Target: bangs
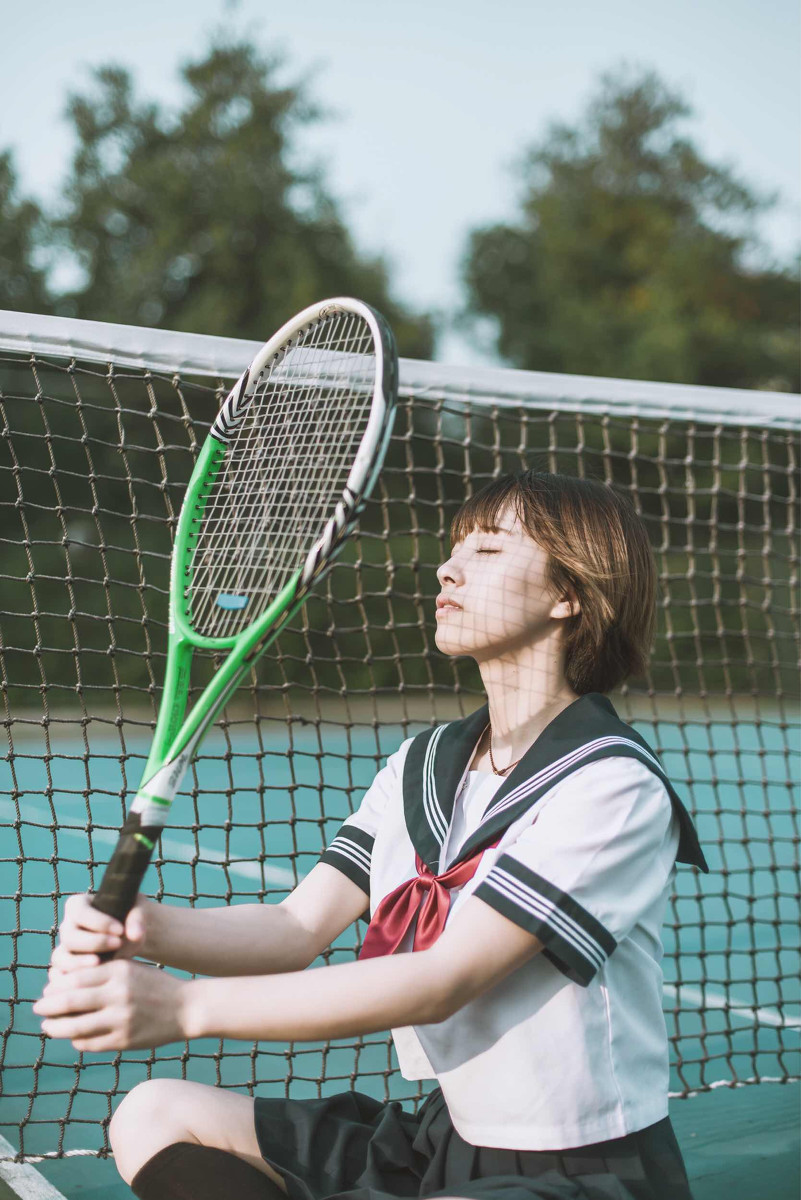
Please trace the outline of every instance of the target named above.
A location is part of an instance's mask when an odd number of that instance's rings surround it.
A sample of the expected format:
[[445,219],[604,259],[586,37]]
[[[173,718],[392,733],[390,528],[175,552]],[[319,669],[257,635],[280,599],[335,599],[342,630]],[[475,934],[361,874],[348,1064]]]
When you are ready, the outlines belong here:
[[466,500],[456,512],[449,528],[452,548],[476,530],[490,534],[502,528],[504,514],[513,515],[532,540],[548,555],[548,585],[561,597],[573,592],[578,606],[566,622],[563,643],[566,679],[577,695],[595,691],[606,694],[630,676],[646,672],[655,629],[658,582],[656,563],[645,525],[626,493],[604,480],[533,470],[497,477]]
[[499,526],[499,516],[511,503],[512,509],[516,516],[520,516],[519,505],[520,491],[518,477],[506,475],[486,486],[463,503],[453,518],[450,528],[450,540],[452,546],[462,541],[475,529],[488,533],[496,532]]

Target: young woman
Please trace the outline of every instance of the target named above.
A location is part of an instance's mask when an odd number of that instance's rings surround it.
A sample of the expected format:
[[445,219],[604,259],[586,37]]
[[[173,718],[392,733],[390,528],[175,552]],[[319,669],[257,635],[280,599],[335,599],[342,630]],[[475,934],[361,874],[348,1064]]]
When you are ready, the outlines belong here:
[[[438,570],[437,645],[447,655],[470,655],[478,662],[488,701],[478,712],[403,742],[311,872],[282,904],[192,910],[140,901],[122,930],[77,896],[67,904],[47,988],[36,1006],[46,1033],[88,1051],[145,1047],[201,1036],[315,1042],[392,1029],[403,1077],[439,1081],[416,1116],[355,1091],[307,1101],[256,1098],[180,1080],[154,1080],[137,1086],[116,1110],[110,1132],[119,1170],[141,1200],[268,1197],[274,1200],[389,1200],[393,1197],[689,1200],[686,1174],[667,1115],[668,1053],[661,1003],[660,930],[677,859],[707,869],[690,820],[648,744],[617,716],[605,694],[645,666],[654,630],[656,573],[645,528],[625,498],[599,482],[531,471],[497,480],[465,504],[452,523],[452,555]],[[372,915],[359,961],[306,971],[313,959],[366,909]],[[216,978],[186,982],[131,959],[136,956]]]

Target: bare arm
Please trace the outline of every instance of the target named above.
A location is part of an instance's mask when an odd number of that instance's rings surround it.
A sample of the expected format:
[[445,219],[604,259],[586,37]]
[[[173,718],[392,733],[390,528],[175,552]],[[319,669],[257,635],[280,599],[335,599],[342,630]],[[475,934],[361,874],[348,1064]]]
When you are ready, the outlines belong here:
[[479,899],[472,896],[431,949],[342,964],[265,979],[237,979],[235,1004],[231,1004],[231,984],[226,981],[200,980],[187,984],[183,997],[182,1029],[187,1037],[224,1036],[240,1039],[315,1041],[367,1034],[405,1025],[439,1023],[500,981],[542,949],[542,942]]
[[276,976],[269,979],[243,978],[236,981],[236,1004],[231,1004],[231,983],[226,980],[198,980],[186,986],[183,1026],[186,1037],[224,1036],[238,1039],[278,1041],[317,1041],[367,1034],[405,1025],[434,1023],[444,1018],[448,991],[432,968],[428,950],[411,954],[400,954]]
[[251,904],[209,908],[175,907],[147,901],[144,908],[145,934],[136,956],[193,973],[220,977],[294,971],[306,968],[316,955],[310,946],[308,933],[282,904]]
[[369,898],[356,884],[328,864],[317,864],[284,901],[278,904],[256,904],[204,909],[176,908],[149,902],[146,907],[145,934],[140,956],[194,973],[221,977],[279,973],[303,970],[365,910]]
[[156,903],[141,897],[126,923],[124,935],[114,920],[92,907],[87,896],[69,897],[51,963],[54,972],[69,973],[98,963],[100,954],[111,950],[119,958],[141,957],[196,974],[231,976],[271,974],[303,970],[365,910],[368,900],[363,890],[329,864],[318,863],[281,904],[253,904],[211,908],[186,908]]

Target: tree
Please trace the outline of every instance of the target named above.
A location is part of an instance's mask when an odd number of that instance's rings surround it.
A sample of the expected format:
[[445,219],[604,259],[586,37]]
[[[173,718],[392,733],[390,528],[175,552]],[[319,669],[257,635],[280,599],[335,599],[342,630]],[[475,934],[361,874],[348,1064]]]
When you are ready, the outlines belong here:
[[691,110],[652,73],[632,77],[626,73],[603,77],[600,91],[575,129],[557,123],[526,155],[522,165],[524,191],[518,221],[475,230],[469,238],[464,264],[469,316],[495,318],[498,351],[512,364],[523,368],[745,387],[798,389],[798,287],[791,270],[753,263],[761,251],[752,229],[752,217],[774,202],[758,196],[727,169],[706,162],[694,145],[677,133],[677,125]]
[[2,152],[0,156],[0,307],[20,311],[49,312],[50,304],[44,268],[36,263],[36,251],[45,231],[41,210],[32,201],[19,199],[17,195],[17,181],[10,152]]
[[189,94],[183,110],[171,116],[154,104],[137,101],[128,72],[111,66],[97,69],[93,94],[71,96],[68,110],[79,140],[66,190],[67,210],[60,224],[62,250],[77,258],[86,280],[61,302],[60,310],[76,316],[262,339],[297,310],[326,295],[353,294],[375,304],[391,321],[403,353],[424,358],[431,354],[433,334],[429,319],[409,313],[391,294],[384,261],[359,254],[319,171],[299,169],[293,158],[293,134],[301,123],[319,118],[301,88],[276,83],[277,61],[263,60],[252,46],[242,43],[219,46],[182,70]]

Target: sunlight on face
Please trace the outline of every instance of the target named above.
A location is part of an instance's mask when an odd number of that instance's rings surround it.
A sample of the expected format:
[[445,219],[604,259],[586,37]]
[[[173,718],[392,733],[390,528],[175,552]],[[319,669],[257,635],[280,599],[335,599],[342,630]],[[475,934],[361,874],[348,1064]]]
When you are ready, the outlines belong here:
[[[551,614],[556,599],[547,582],[548,555],[529,535],[514,515],[507,510],[499,515],[497,531],[486,532],[476,529],[452,548],[451,557],[436,571],[441,589],[437,610],[436,646],[447,655],[467,654],[479,661],[529,646],[553,630]],[[441,601],[453,601],[453,606]]]

